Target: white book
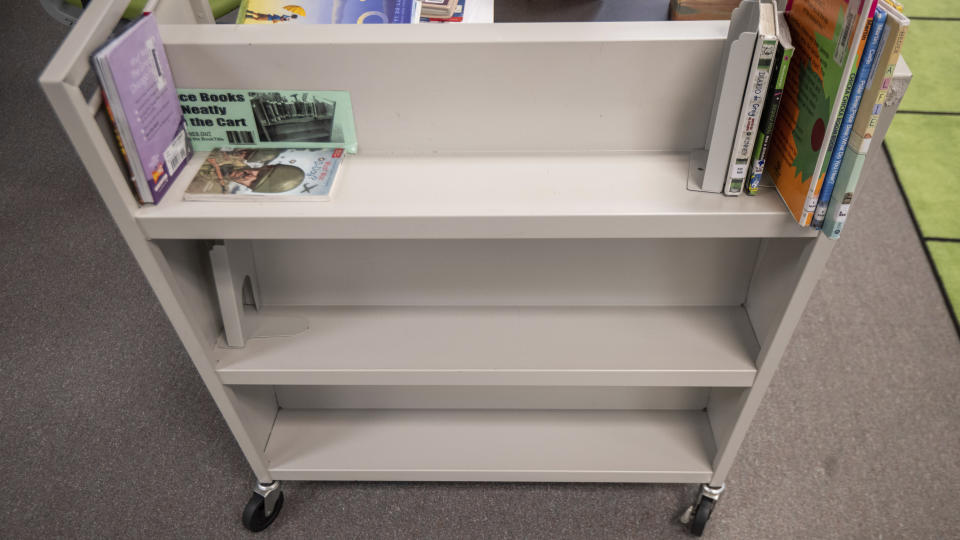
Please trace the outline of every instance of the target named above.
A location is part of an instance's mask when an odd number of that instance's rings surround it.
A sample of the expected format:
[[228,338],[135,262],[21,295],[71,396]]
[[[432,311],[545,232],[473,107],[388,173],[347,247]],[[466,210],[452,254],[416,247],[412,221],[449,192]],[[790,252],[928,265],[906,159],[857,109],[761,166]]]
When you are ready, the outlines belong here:
[[284,149],[262,148],[248,148],[226,149],[214,149],[208,154],[184,194],[184,200],[191,201],[299,201],[306,202],[329,201],[333,198],[338,173],[343,169],[344,148]]
[[776,12],[772,4],[761,2],[758,34],[752,62],[743,98],[724,188],[724,195],[739,195],[743,190],[749,171],[749,166],[760,125],[760,119],[769,86],[773,63],[776,56],[778,41],[776,30]]

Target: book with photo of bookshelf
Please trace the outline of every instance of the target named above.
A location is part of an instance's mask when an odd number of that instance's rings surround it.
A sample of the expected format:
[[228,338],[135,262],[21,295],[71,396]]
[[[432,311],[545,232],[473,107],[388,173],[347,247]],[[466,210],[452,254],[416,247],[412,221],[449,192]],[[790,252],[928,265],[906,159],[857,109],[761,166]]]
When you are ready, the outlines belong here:
[[250,104],[253,111],[260,140],[266,142],[329,142],[333,132],[333,123],[337,102],[305,94],[301,95],[284,96],[278,92],[251,93]]

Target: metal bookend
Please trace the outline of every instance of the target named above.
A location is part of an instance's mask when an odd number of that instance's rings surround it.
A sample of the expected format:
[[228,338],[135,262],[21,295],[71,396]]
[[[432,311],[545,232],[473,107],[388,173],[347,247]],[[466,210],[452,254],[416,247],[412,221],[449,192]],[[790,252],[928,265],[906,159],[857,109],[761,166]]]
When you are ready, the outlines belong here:
[[278,337],[295,335],[304,331],[308,328],[307,320],[298,317],[271,316],[261,312],[260,291],[255,267],[253,245],[250,240],[228,240],[211,247],[210,256],[224,330],[219,346],[234,348],[244,347],[247,340],[257,337]]
[[704,150],[692,152],[688,180],[688,190],[722,193],[737,125],[737,119],[743,97],[758,33],[759,17],[759,0],[744,0],[732,13],[726,41],[724,45],[714,102]]

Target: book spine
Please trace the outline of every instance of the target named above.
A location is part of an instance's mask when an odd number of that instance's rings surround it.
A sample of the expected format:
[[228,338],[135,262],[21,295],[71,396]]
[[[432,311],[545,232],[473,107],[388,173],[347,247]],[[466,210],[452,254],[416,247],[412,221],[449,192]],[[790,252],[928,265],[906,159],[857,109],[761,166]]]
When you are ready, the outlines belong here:
[[249,0],[242,0],[239,6],[237,13],[237,18],[235,24],[244,24],[246,16],[247,6]]
[[105,91],[101,88],[101,94],[105,110],[110,121],[112,129],[118,148],[119,152],[122,157],[127,175],[128,184],[138,204],[142,206],[144,203],[142,198],[133,179],[133,168],[131,164],[130,159],[124,146],[118,127],[117,121],[112,111]]
[[[866,153],[876,128],[896,67],[907,31],[909,26],[899,24],[893,19],[888,16],[886,26],[890,30],[888,38],[893,40],[889,50],[881,44],[881,48],[885,53],[883,57],[879,57],[876,62],[876,69],[883,68],[882,79],[879,85],[871,82],[870,89],[876,87],[875,97],[867,102],[873,105],[869,112],[869,117],[863,121],[858,117],[855,127],[859,127],[863,123],[863,128],[860,133],[855,129],[854,136],[858,137],[858,143],[855,147],[861,153]],[[892,34],[896,30],[896,35]]]
[[849,140],[859,107],[861,99],[873,66],[886,18],[886,13],[881,10],[876,13],[875,17],[858,71],[855,84],[843,120],[835,150],[831,156],[829,164],[812,222],[812,226],[817,229],[822,228],[846,147]]
[[742,105],[739,123],[724,189],[725,195],[738,195],[742,192],[749,168],[750,160],[756,140],[759,122],[770,81],[771,68],[777,50],[778,42],[775,36],[763,36],[758,37],[758,43]]
[[[805,205],[809,220],[809,225],[815,227],[817,206],[823,193],[823,188],[827,181],[827,169],[835,155],[836,145],[854,86],[863,51],[866,45],[873,22],[872,15],[866,22],[860,38],[855,58],[844,88],[844,93],[840,103],[836,118],[824,158],[825,167],[821,184],[817,186],[817,193],[809,195]],[[840,146],[840,153],[843,153],[843,146]]]
[[[848,77],[846,83],[843,97],[841,101],[838,113],[837,118],[841,120],[844,118],[854,86],[859,67],[863,57],[863,52],[869,39],[870,32],[873,27],[873,18],[867,20],[864,30],[861,35],[857,52],[856,60]],[[826,162],[829,163],[836,146],[842,124],[842,121],[837,121],[834,126],[828,146]]]
[[[862,110],[858,115],[854,135],[860,137],[860,141],[848,143],[847,153],[844,157],[833,193],[827,210],[823,231],[831,239],[838,238],[844,226],[851,205],[854,199],[862,167],[869,149],[879,116],[886,99],[887,91],[890,86],[906,33],[909,26],[901,24],[889,15],[885,27],[890,27],[890,35],[886,38],[894,40],[889,49],[884,47],[885,56],[877,59],[877,69],[884,68],[880,84],[872,83],[871,88],[877,85],[878,89],[872,110]],[[865,114],[870,119],[864,126],[862,135],[856,131],[862,123],[861,119]],[[893,31],[898,32],[894,36]]]
[[750,169],[751,177],[747,188],[749,196],[757,193],[764,168],[766,156],[769,149],[771,137],[772,137],[790,63],[794,51],[792,47],[788,49],[780,48],[780,60],[774,68],[775,73],[770,76],[776,80],[768,97],[761,120],[761,130],[758,134]]
[[859,154],[850,147],[845,155],[840,169],[838,182],[834,190],[822,229],[825,235],[832,239],[838,238],[843,228],[855,195],[855,190],[859,180],[865,160],[865,154]]
[[881,80],[885,76],[882,69],[886,67],[886,61],[889,57],[891,44],[889,39],[896,28],[891,28],[891,24],[885,24],[877,51],[877,57],[867,80],[867,85],[861,100],[861,105],[855,120],[848,147],[864,153],[869,145],[869,140],[873,135],[886,94],[886,89],[880,87]]
[[842,125],[842,121],[845,116],[849,102],[855,83],[858,65],[855,65],[851,72],[846,84],[843,97],[841,101],[837,116],[839,120],[835,122],[834,127],[827,149],[825,162],[829,163],[836,148],[836,143],[839,136]]
[[[797,218],[799,224],[804,227],[810,226],[818,201],[830,156],[829,145],[825,145],[820,151],[816,163],[807,194],[800,209]],[[868,21],[872,18],[878,0],[850,0],[848,8],[858,4],[861,15],[857,20],[856,29],[852,31],[852,35],[862,37]],[[851,50],[843,44],[847,43],[846,38],[842,38],[833,58],[846,58],[845,65],[841,76],[841,80],[847,81],[856,68],[858,59],[855,50]],[[826,130],[832,133],[837,123],[842,121],[839,112],[844,93],[838,93],[834,100]],[[847,36],[846,29],[842,35]]]

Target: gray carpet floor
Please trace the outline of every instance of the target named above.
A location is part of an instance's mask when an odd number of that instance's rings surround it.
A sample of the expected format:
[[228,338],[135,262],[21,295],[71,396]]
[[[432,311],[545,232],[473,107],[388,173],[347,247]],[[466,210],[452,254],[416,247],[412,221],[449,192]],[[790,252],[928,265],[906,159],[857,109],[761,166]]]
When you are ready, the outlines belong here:
[[[245,535],[238,516],[254,482],[251,472],[37,86],[36,77],[66,33],[33,2],[4,0],[4,17],[0,19],[0,163],[0,475],[4,494],[0,508],[0,537],[232,538]],[[958,538],[960,519],[953,491],[960,481],[960,344],[889,167],[882,155],[867,166],[868,181],[741,451],[707,536],[715,538]],[[283,538],[685,538],[675,517],[694,494],[694,486],[659,485],[539,484],[288,483],[284,514],[264,536]]]

